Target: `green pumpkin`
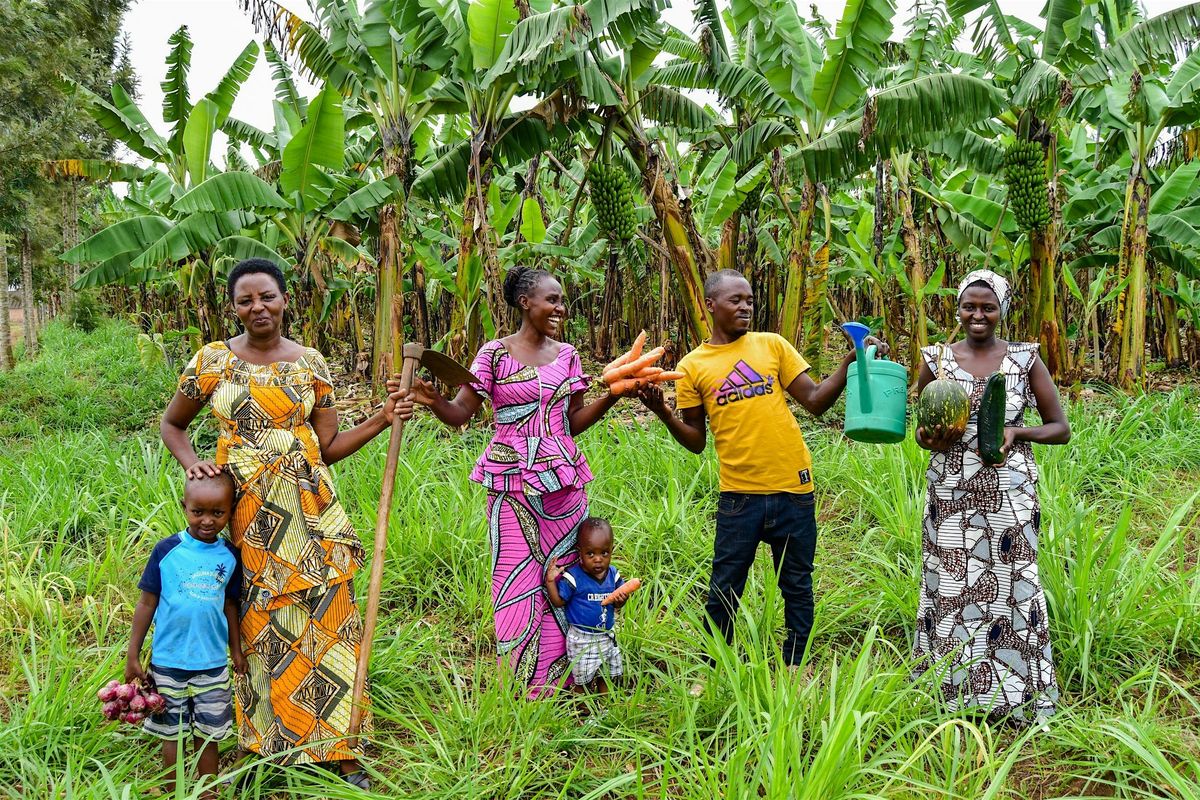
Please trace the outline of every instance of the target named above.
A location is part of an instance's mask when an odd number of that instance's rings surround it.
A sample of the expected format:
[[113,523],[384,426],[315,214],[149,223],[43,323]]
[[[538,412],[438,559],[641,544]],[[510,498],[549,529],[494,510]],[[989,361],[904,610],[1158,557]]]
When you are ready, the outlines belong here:
[[961,437],[965,432],[970,416],[970,403],[967,393],[957,381],[944,379],[931,381],[922,391],[917,404],[917,424],[928,431],[937,426],[941,426]]

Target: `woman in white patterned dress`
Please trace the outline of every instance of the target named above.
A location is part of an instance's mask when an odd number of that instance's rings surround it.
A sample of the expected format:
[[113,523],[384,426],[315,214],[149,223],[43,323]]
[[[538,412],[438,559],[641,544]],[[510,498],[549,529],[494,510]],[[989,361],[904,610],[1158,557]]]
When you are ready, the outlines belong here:
[[[920,672],[934,670],[949,708],[979,707],[993,717],[1029,723],[1053,714],[1059,697],[1050,648],[1046,603],[1036,566],[1041,513],[1037,493],[1038,472],[1031,444],[1065,444],[1071,435],[1053,380],[1038,354],[1038,344],[1009,342],[996,338],[996,329],[1008,309],[1011,291],[1005,278],[983,269],[968,274],[960,285],[958,313],[967,337],[949,346],[924,348],[918,386],[922,390],[937,374],[940,357],[945,359],[945,378],[959,382],[971,399],[971,419],[961,438],[939,427],[916,430],[917,443],[931,452],[922,542],[923,566],[914,651]],[[1007,398],[1002,465],[985,466],[978,454],[976,415],[988,376],[999,371],[1006,375]],[[1026,427],[1023,415],[1035,407],[1044,424]]]

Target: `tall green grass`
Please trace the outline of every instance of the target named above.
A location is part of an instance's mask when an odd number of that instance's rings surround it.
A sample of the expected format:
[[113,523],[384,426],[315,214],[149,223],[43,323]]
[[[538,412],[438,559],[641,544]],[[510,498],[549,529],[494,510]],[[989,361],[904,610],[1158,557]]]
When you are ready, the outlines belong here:
[[139,432],[158,424],[154,414],[162,401],[164,386],[170,386],[174,379],[161,364],[147,370],[140,362],[136,348],[136,332],[129,324],[108,318],[90,335],[60,323],[50,324],[40,331],[39,359],[31,362],[19,360],[14,370],[0,374],[0,439],[31,445],[60,432],[107,429],[120,433]]
[[[820,527],[812,682],[780,668],[782,608],[765,551],[750,578],[733,648],[704,636],[701,615],[711,549],[716,473],[712,452],[696,458],[672,443],[660,427],[631,423],[624,408],[580,441],[598,477],[590,491],[594,512],[611,517],[617,534],[616,559],[623,572],[647,580],[619,621],[629,680],[609,697],[518,702],[495,668],[483,492],[465,478],[488,432],[450,433],[424,419],[409,427],[390,527],[380,625],[371,671],[378,729],[370,762],[376,796],[446,798],[847,798],[1200,797],[1200,578],[1196,491],[1200,430],[1195,393],[1133,399],[1101,398],[1069,409],[1076,436],[1068,447],[1038,449],[1043,517],[1040,565],[1050,607],[1052,643],[1063,691],[1062,708],[1046,732],[992,726],[969,714],[945,714],[924,681],[912,682],[908,655],[915,612],[924,492],[924,454],[910,442],[888,448],[847,443],[828,422],[806,424],[818,476]],[[156,440],[153,423],[174,379],[127,369],[136,356],[128,329],[112,322],[88,336],[50,326],[44,339],[67,348],[0,380],[0,477],[0,797],[146,798],[158,783],[156,744],[128,728],[101,724],[93,692],[120,670],[139,573],[154,541],[182,527],[178,470]],[[327,770],[245,766],[246,798],[361,797]],[[337,488],[364,536],[373,530],[384,444],[381,440],[336,470]],[[73,388],[76,425],[47,399],[30,401],[47,387]],[[190,767],[175,797],[199,797]],[[686,690],[701,676],[709,676],[705,695],[693,699]],[[718,662],[712,673],[699,665],[705,652]]]

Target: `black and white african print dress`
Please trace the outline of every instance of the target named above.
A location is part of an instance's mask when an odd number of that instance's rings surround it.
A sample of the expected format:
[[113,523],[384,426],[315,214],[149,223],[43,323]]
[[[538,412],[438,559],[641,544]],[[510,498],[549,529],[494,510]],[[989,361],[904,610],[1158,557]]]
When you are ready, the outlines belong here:
[[[970,396],[971,418],[962,440],[946,453],[932,452],[927,473],[928,489],[922,539],[923,567],[914,654],[919,658],[918,672],[932,669],[940,676],[941,690],[950,708],[981,707],[995,716],[1010,715],[1027,721],[1054,713],[1058,695],[1050,648],[1046,604],[1037,567],[1040,510],[1037,492],[1038,473],[1029,442],[1015,442],[1003,466],[985,466],[977,453],[976,416],[987,379],[975,377],[959,366],[949,347],[944,348],[945,378],[958,381]],[[1023,426],[1025,411],[1037,407],[1029,376],[1038,354],[1037,343],[1009,343],[1001,368],[1007,379],[1006,426]],[[939,347],[927,347],[921,351],[932,373],[938,374]]]

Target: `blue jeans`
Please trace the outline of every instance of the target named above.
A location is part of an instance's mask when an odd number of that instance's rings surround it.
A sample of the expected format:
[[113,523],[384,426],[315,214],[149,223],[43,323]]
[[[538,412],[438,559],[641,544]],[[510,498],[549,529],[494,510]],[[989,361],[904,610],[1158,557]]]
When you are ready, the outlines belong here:
[[765,542],[770,545],[780,591],[784,601],[787,634],[783,647],[783,658],[787,665],[798,664],[802,659],[813,624],[814,604],[812,577],[816,539],[815,501],[812,493],[802,494],[787,493],[753,494],[722,492],[718,504],[712,573],[706,607],[706,628],[711,632],[714,625],[728,643],[732,643],[733,623],[749,571],[754,561],[759,542]]

